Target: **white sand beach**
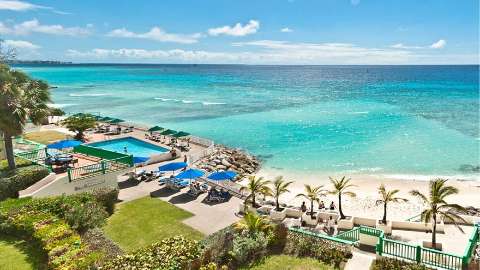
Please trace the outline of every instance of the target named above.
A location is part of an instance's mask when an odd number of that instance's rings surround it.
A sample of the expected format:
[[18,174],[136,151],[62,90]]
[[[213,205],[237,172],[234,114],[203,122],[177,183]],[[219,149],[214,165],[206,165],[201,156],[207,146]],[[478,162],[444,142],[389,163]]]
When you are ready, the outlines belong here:
[[[354,174],[345,176],[352,178],[352,183],[357,186],[351,189],[358,195],[354,198],[346,197],[343,200],[343,207],[345,215],[352,215],[375,218],[373,217],[382,218],[383,210],[381,206],[376,206],[375,202],[378,197],[377,189],[380,184],[384,183],[388,189],[400,189],[398,196],[410,200],[405,203],[393,203],[388,205],[388,218],[396,220],[404,220],[418,214],[422,211],[422,203],[417,199],[412,197],[409,193],[410,190],[417,189],[427,194],[429,182],[428,180],[394,179],[379,175],[378,176]],[[292,205],[299,206],[304,199],[302,198],[295,198],[296,194],[303,192],[303,184],[318,185],[324,185],[326,189],[331,189],[329,175],[315,174],[302,174],[280,170],[262,169],[256,174],[267,179],[273,179],[277,176],[281,175],[287,180],[295,182],[290,186],[291,192],[283,196],[281,201],[287,204]],[[465,181],[451,180],[447,183],[454,186],[459,189],[459,194],[451,196],[450,203],[457,203],[463,206],[472,206],[480,209],[480,181]],[[325,204],[329,205],[332,200],[337,204],[337,198],[332,195],[328,195],[324,200]],[[334,177],[341,177],[344,175],[331,175]]]

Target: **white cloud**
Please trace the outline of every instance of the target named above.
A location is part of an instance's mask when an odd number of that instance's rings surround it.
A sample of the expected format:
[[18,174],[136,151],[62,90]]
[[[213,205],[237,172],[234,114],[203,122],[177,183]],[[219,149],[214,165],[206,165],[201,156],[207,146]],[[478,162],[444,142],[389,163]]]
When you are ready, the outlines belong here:
[[233,36],[245,36],[251,34],[253,34],[257,32],[260,26],[260,22],[256,20],[250,20],[247,24],[243,25],[240,23],[235,24],[232,28],[232,26],[224,26],[216,28],[212,28],[208,30],[208,34],[212,36],[226,35]]
[[[134,49],[96,49],[85,51],[69,50],[66,55],[72,59],[79,59],[93,61],[113,61],[122,62],[126,61],[141,62],[184,63],[225,63],[248,64],[401,64],[408,63],[412,56],[411,52],[407,51],[388,49],[366,48],[360,47],[352,44],[338,43],[295,43],[283,41],[264,40],[240,43],[235,43],[232,45],[246,49],[245,51],[228,52],[208,51],[182,50],[156,50]],[[257,50],[248,50],[253,47]]]
[[91,34],[90,29],[79,27],[65,27],[61,25],[43,25],[36,19],[31,20],[23,22],[12,26],[8,26],[0,22],[0,34],[27,35],[31,33],[39,33],[55,35],[80,36],[85,36]]
[[4,40],[4,44],[8,47],[14,48],[16,49],[20,49],[35,50],[40,48],[41,47],[30,42],[21,40]]
[[440,40],[439,40],[431,45],[430,44],[430,48],[437,49],[445,47],[446,43],[446,41],[442,39]]
[[446,45],[446,41],[442,39],[428,46],[413,46],[405,45],[402,43],[398,43],[390,46],[391,48],[398,49],[437,49],[442,48]]
[[391,48],[400,49],[421,49],[425,47],[420,46],[409,46],[405,45],[402,43],[398,43],[390,46]]
[[294,32],[293,31],[293,30],[287,27],[283,28],[279,31],[286,33]]
[[46,9],[50,10],[55,13],[65,15],[71,13],[60,11],[59,11],[51,7],[36,5],[28,2],[15,0],[0,0],[0,10],[21,11],[26,11],[38,9]]
[[129,31],[125,28],[121,28],[113,30],[106,35],[112,37],[130,38],[134,38],[147,39],[162,42],[172,42],[177,43],[190,44],[198,42],[198,39],[202,36],[200,33],[190,34],[175,34],[166,32],[162,29],[158,27],[153,27],[151,30],[145,33],[136,33]]

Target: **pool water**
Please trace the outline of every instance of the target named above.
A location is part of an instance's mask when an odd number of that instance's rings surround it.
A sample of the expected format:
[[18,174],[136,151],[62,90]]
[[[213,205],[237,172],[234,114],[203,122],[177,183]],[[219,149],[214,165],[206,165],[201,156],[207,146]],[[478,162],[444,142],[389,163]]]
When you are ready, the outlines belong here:
[[155,145],[151,144],[135,138],[131,137],[109,140],[88,144],[88,146],[99,148],[110,151],[132,155],[138,158],[147,158],[155,154],[163,153],[168,151],[168,149]]

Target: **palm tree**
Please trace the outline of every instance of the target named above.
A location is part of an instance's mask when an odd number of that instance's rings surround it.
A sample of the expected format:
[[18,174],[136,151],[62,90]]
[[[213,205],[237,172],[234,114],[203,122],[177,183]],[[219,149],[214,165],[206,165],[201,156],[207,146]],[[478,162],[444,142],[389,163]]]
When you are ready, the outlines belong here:
[[23,133],[24,125],[29,121],[35,124],[40,124],[43,119],[49,115],[49,109],[46,103],[50,102],[50,96],[48,84],[42,81],[32,79],[24,73],[13,69],[4,64],[0,64],[0,130],[3,134],[5,145],[5,150],[9,168],[12,169],[16,168],[13,152],[12,136],[17,136]]
[[272,195],[275,199],[276,207],[276,211],[280,211],[279,198],[282,194],[289,192],[291,192],[288,190],[288,186],[293,183],[293,181],[285,182],[287,181],[283,180],[283,176],[277,176],[273,182]]
[[249,180],[247,185],[240,188],[240,192],[248,191],[251,193],[246,197],[245,201],[245,205],[247,205],[248,200],[252,200],[252,206],[256,208],[256,194],[261,193],[265,194],[265,193],[269,192],[270,188],[269,190],[268,184],[271,182],[263,179],[265,178],[261,177],[257,178],[255,176],[251,176],[250,175]]
[[318,185],[320,186],[313,187],[307,184],[305,184],[305,192],[297,195],[296,197],[301,197],[305,198],[309,200],[311,205],[310,212],[310,216],[313,216],[314,209],[313,206],[314,202],[319,202],[320,198],[320,197],[324,196],[327,190],[323,189],[324,185]]
[[330,193],[336,195],[338,195],[338,199],[339,211],[341,219],[345,219],[345,215],[343,214],[342,207],[342,195],[351,196],[349,197],[354,197],[357,195],[353,192],[349,191],[346,190],[348,189],[355,186],[356,185],[350,184],[351,179],[349,178],[347,179],[344,175],[340,180],[330,177],[329,177],[332,184],[333,184],[334,188]]
[[452,222],[459,230],[463,232],[462,228],[457,223],[458,220],[465,221],[462,217],[452,211],[455,211],[461,213],[465,213],[467,209],[457,204],[450,204],[446,202],[446,198],[451,195],[457,194],[459,191],[455,187],[446,185],[447,180],[438,178],[430,181],[429,186],[429,192],[428,197],[417,190],[410,191],[410,194],[418,198],[420,198],[427,207],[421,212],[421,220],[426,223],[431,222],[433,223],[432,234],[432,247],[436,248],[436,225],[439,218]]
[[376,201],[376,205],[378,205],[383,204],[384,210],[383,218],[382,219],[382,223],[385,224],[387,223],[387,204],[391,202],[406,202],[409,200],[402,198],[394,196],[400,191],[398,189],[387,191],[384,184],[381,184],[378,189],[378,192],[381,198]]
[[245,232],[245,231],[252,235],[255,235],[255,233],[262,232],[266,232],[272,228],[272,226],[268,221],[267,219],[258,215],[254,213],[249,212],[245,214],[245,216],[241,220],[234,224],[234,229],[240,232]]

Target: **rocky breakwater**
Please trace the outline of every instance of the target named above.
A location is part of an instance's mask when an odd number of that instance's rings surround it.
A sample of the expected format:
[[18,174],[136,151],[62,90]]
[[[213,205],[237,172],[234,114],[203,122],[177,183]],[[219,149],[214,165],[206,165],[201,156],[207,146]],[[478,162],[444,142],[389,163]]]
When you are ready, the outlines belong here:
[[196,165],[197,167],[206,171],[210,173],[211,172],[229,170],[234,171],[238,173],[240,178],[245,175],[252,174],[256,172],[260,169],[261,163],[256,157],[249,154],[239,149],[234,149],[221,145],[216,145],[214,153],[210,155],[199,160]]

